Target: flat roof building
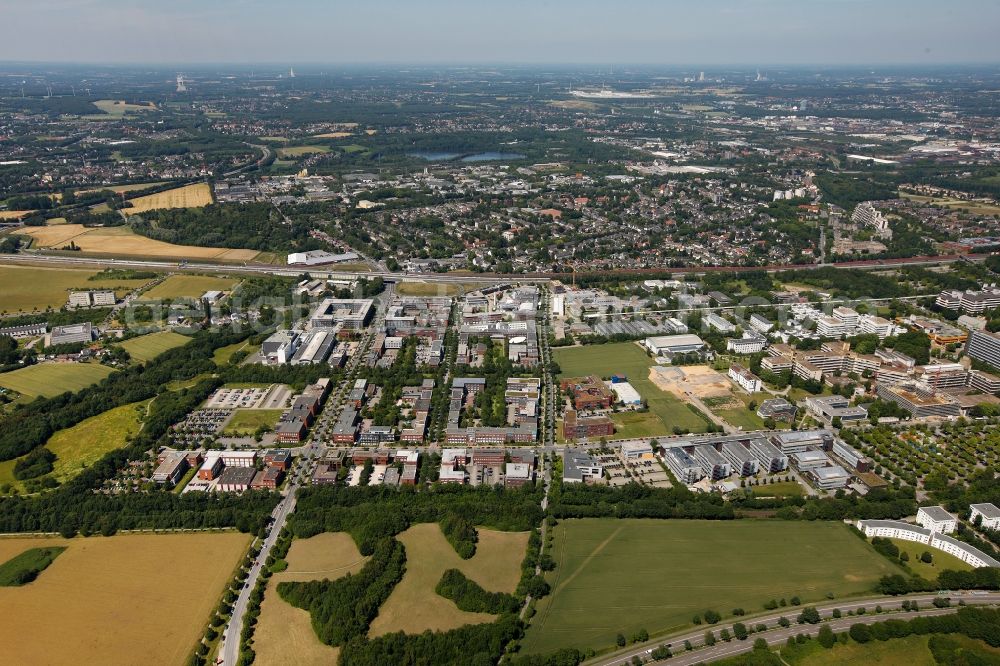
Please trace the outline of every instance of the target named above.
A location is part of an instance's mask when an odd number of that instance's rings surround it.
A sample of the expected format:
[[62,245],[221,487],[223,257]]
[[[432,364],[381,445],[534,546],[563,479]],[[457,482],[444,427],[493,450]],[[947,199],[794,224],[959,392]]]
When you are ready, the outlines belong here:
[[917,514],[916,519],[917,524],[933,532],[938,532],[947,534],[954,532],[957,528],[957,519],[951,514],[946,511],[942,506],[937,505],[935,506],[919,507]]

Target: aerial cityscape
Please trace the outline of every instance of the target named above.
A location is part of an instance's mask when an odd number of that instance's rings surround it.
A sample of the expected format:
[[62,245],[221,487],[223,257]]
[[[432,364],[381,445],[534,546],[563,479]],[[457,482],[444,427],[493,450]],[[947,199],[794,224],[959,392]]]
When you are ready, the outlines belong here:
[[0,664],[528,666],[1000,664],[1000,41],[1000,6],[975,0],[954,3],[757,0],[698,3],[515,3],[502,7],[374,0],[368,10],[302,0],[286,4],[45,0],[3,6],[11,37],[0,45],[0,540]]

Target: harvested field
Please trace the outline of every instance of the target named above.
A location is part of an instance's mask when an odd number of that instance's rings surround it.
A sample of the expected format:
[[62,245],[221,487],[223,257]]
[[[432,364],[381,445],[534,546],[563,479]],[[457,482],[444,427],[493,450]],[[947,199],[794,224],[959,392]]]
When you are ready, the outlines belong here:
[[453,602],[436,594],[435,587],[446,569],[457,568],[488,591],[514,592],[520,576],[520,566],[527,545],[528,533],[508,533],[480,529],[476,555],[470,560],[462,560],[445,538],[437,523],[416,524],[397,537],[406,547],[406,572],[381,608],[370,629],[369,635],[374,637],[397,631],[415,634],[428,630],[450,630],[467,624],[492,622],[496,616],[483,613],[471,613],[459,610]]
[[657,366],[650,369],[649,379],[659,388],[682,398],[689,392],[699,398],[727,397],[732,395],[732,384],[727,377],[707,366]]
[[277,583],[288,581],[305,581],[327,578],[332,580],[360,570],[367,558],[361,555],[353,539],[347,533],[323,533],[307,539],[295,540],[287,554],[288,570],[274,574],[268,583],[254,639],[255,663],[278,666],[289,663],[289,654],[295,654],[295,664],[304,666],[334,664],[339,659],[339,649],[321,643],[313,630],[309,612],[290,605],[282,600],[276,589]]
[[17,211],[0,211],[0,220],[18,220],[31,214],[35,211],[31,210],[19,210]]
[[278,151],[279,155],[283,158],[290,157],[299,157],[308,155],[325,153],[329,152],[329,148],[327,146],[319,145],[313,145],[311,146],[296,146],[283,148],[279,148]]
[[72,241],[79,249],[81,253],[96,255],[120,255],[144,257],[188,259],[211,259],[220,261],[243,262],[252,260],[259,253],[255,250],[216,248],[177,245],[152,239],[136,234],[128,227],[87,228],[77,224],[65,224],[56,226],[36,227],[25,231],[41,248],[58,249],[67,245]]
[[354,134],[351,132],[340,131],[342,132],[332,132],[321,134],[314,135],[314,138],[327,139],[337,139],[349,137]]
[[[67,549],[31,585],[0,589],[0,612],[5,618],[2,631],[5,663],[25,665],[58,664],[129,664],[133,663],[184,664],[248,545],[249,536],[237,533],[166,535],[126,535],[70,539],[28,538],[0,539],[0,561],[5,561],[30,548],[67,545]],[[158,585],[154,583],[168,570],[183,572],[184,584]]]
[[123,100],[98,100],[93,102],[94,106],[107,114],[121,116],[131,112],[146,112],[158,110],[156,106],[151,102],[140,104],[129,103]]
[[[97,274],[97,270],[2,265],[0,269],[0,284],[4,285],[0,293],[0,311],[10,313],[22,311],[26,312],[63,307],[67,302],[69,289],[89,289],[112,288],[122,291],[134,289],[149,282],[145,279],[135,280],[106,279],[90,281],[89,278]],[[39,227],[36,229],[58,229],[59,227]]]
[[120,185],[111,185],[79,190],[75,191],[77,195],[107,190],[119,194],[132,192],[163,185],[165,182],[156,182]]
[[205,183],[198,183],[143,196],[129,200],[131,207],[123,209],[123,213],[131,215],[158,209],[191,208],[207,206],[213,202],[211,187]]

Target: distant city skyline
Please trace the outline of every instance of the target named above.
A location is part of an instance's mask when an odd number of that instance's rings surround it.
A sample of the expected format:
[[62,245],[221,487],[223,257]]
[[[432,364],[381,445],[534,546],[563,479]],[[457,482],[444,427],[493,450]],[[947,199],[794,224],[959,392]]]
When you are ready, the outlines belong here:
[[116,63],[471,63],[635,63],[708,66],[723,64],[827,64],[834,65],[1000,63],[1000,41],[994,36],[1000,21],[1000,3],[993,0],[957,0],[948,4],[927,0],[624,0],[511,0],[501,3],[448,0],[343,2],[250,0],[37,0],[0,0],[6,31],[0,46],[1,61]]

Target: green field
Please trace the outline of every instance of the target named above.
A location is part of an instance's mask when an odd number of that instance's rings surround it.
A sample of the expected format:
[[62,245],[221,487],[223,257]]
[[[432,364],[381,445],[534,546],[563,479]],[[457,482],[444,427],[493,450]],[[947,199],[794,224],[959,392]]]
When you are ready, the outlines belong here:
[[653,363],[644,350],[632,342],[553,349],[554,358],[561,368],[560,378],[583,376],[593,374],[604,377],[614,374],[625,375],[631,384],[648,403],[649,415],[617,414],[612,418],[623,427],[615,434],[616,438],[639,436],[660,436],[673,434],[673,426],[685,428],[692,432],[705,432],[707,424],[684,403],[673,395],[661,391],[648,379],[649,369]]
[[43,363],[0,374],[0,386],[13,390],[31,397],[40,396],[51,397],[67,391],[75,392],[100,381],[113,372],[111,368],[95,363]]
[[734,409],[727,409],[711,410],[717,415],[724,419],[728,423],[734,427],[741,428],[745,431],[763,430],[765,426],[763,420],[755,413],[746,408],[738,408]]
[[[44,445],[56,455],[51,475],[61,483],[71,479],[88,466],[93,464],[108,452],[124,446],[128,437],[137,433],[148,401],[120,406],[84,420],[75,426],[56,432]],[[12,476],[16,459],[0,463],[0,484],[9,483],[23,491],[23,485]]]
[[548,577],[553,593],[540,601],[522,646],[527,653],[546,653],[565,647],[602,649],[613,646],[617,632],[628,636],[644,628],[652,635],[688,627],[693,616],[711,609],[731,618],[731,609],[742,608],[748,613],[763,612],[763,604],[772,599],[799,597],[805,603],[823,600],[829,592],[840,598],[870,591],[881,576],[901,571],[840,523],[823,522],[578,519],[561,521],[554,529],[553,555],[558,565]]
[[[906,552],[910,558],[906,565],[915,573],[929,580],[935,580],[942,570],[950,570],[967,571],[973,569],[970,565],[954,556],[924,544],[909,541],[892,539],[892,541],[902,552]],[[923,563],[920,559],[920,555],[926,551],[932,555],[932,563]]]
[[200,298],[205,292],[214,290],[231,291],[238,282],[237,279],[197,275],[172,275],[140,296],[140,300],[156,300],[186,298]]
[[252,345],[247,341],[243,341],[219,348],[213,354],[213,360],[217,365],[221,366],[229,363],[233,355],[239,351],[245,351],[249,354],[253,354],[259,349],[259,345]]
[[278,409],[242,409],[235,412],[221,434],[229,436],[242,436],[251,435],[261,426],[273,429],[284,410]]
[[753,492],[755,497],[779,497],[802,496],[804,493],[803,487],[797,482],[791,481],[783,482],[769,483],[765,485],[753,486]]
[[144,335],[124,341],[121,345],[135,362],[148,362],[168,350],[185,344],[190,341],[189,337],[170,331],[162,331]]
[[50,308],[59,308],[67,304],[69,289],[88,289],[111,288],[134,289],[150,281],[148,280],[123,280],[117,279],[89,281],[88,278],[98,273],[98,270],[76,269],[60,269],[25,266],[0,266],[0,284],[4,285],[0,293],[0,313],[28,312]]
[[21,586],[31,582],[59,556],[67,548],[63,547],[47,547],[45,548],[33,548],[25,551],[0,565],[0,586],[8,587]]
[[[958,634],[916,635],[884,641],[876,640],[863,644],[850,640],[846,643],[839,643],[830,649],[823,648],[817,641],[811,641],[791,647],[783,646],[777,651],[782,661],[790,666],[853,666],[857,664],[878,664],[888,666],[902,665],[911,666],[934,666],[939,663],[956,664],[1000,664],[1000,649],[991,647],[983,642]],[[963,661],[937,661],[929,646],[931,638],[948,644],[950,654],[959,653]],[[746,662],[731,658],[717,663],[721,666]]]

